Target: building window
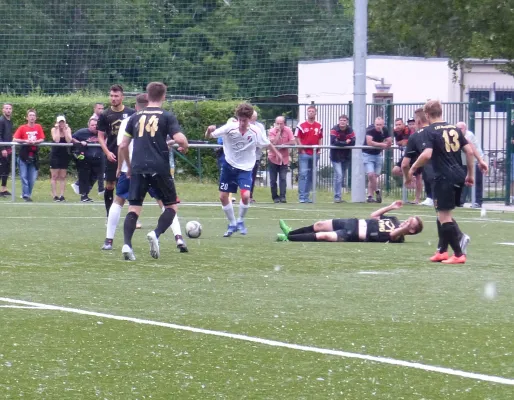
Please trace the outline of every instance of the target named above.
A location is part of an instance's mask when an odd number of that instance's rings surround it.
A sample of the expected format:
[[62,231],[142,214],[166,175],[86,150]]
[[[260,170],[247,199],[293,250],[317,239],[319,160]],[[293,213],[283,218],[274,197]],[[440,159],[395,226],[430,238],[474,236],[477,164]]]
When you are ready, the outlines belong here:
[[509,99],[511,99],[514,103],[514,91],[496,91],[495,94],[495,111],[498,112],[507,112],[507,104],[503,102],[505,102]]
[[[469,101],[471,102],[475,102],[476,104],[475,108],[475,112],[490,112],[490,102],[489,104],[490,98],[490,94],[488,90],[470,90],[469,95]],[[487,102],[484,105],[483,102]]]

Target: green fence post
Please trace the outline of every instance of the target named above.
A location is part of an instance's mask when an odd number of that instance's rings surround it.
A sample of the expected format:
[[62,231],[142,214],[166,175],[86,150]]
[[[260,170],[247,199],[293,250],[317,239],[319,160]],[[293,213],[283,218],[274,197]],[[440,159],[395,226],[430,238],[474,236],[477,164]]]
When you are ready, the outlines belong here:
[[513,177],[511,176],[512,168],[511,164],[512,160],[512,152],[514,145],[512,141],[514,137],[513,134],[513,128],[511,123],[512,119],[512,112],[513,104],[512,99],[508,98],[507,101],[507,108],[506,113],[507,117],[506,124],[507,122],[506,137],[506,164],[505,162],[506,170],[506,184],[505,205],[510,205],[511,201],[510,193],[511,189],[511,184]]
[[197,148],[197,169],[199,177],[200,184],[202,181],[202,170],[201,153],[201,148]]
[[[389,197],[390,193],[391,187],[390,181],[391,177],[391,160],[394,152],[390,149],[385,150],[386,184],[386,192]],[[393,131],[394,133],[393,124],[393,107],[389,100],[385,106],[386,125],[388,130],[390,134],[394,136]],[[394,143],[394,137],[393,140]]]
[[[468,110],[468,126],[470,131],[475,132],[475,117],[476,103],[476,99],[472,99],[469,103]],[[482,147],[483,149],[483,136],[485,135],[482,135]]]

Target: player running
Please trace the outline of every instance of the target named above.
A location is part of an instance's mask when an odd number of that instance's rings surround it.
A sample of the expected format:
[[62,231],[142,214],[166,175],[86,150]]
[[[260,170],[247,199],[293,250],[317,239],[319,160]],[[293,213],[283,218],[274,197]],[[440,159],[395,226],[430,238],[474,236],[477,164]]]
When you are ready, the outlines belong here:
[[165,111],[161,107],[166,95],[166,86],[160,82],[153,82],[147,85],[148,106],[131,117],[127,123],[126,132],[120,147],[120,153],[125,160],[130,160],[129,145],[134,140],[131,163],[127,163],[126,177],[131,179],[128,198],[129,202],[129,208],[124,225],[124,244],[122,251],[125,260],[136,260],[132,247],[132,239],[145,197],[150,188],[154,189],[156,197],[161,200],[165,208],[158,221],[157,228],[146,235],[150,245],[150,255],[156,259],[160,257],[159,238],[171,225],[176,213],[173,207],[177,202],[177,196],[173,179],[170,174],[169,157],[169,151],[167,143],[167,135],[179,145],[179,151],[187,152],[188,144],[187,137],[181,132],[177,119],[172,113]]
[[283,232],[277,235],[277,241],[320,242],[379,242],[404,243],[406,235],[415,235],[421,232],[423,228],[423,223],[420,217],[416,216],[412,216],[401,223],[396,216],[389,216],[384,213],[401,208],[403,204],[402,200],[397,200],[390,205],[379,209],[373,212],[369,219],[360,219],[354,218],[325,220],[316,222],[315,224],[294,230],[288,226],[282,219],[278,222]]
[[[219,196],[223,210],[229,222],[227,230],[223,236],[229,237],[238,230],[243,235],[248,234],[244,222],[244,218],[250,205],[250,193],[252,182],[252,173],[255,163],[256,148],[270,148],[281,161],[281,155],[260,131],[260,129],[250,124],[254,109],[249,103],[240,103],[236,109],[235,114],[237,121],[230,121],[218,129],[213,125],[208,127],[205,134],[206,138],[216,138],[223,137],[223,149],[225,157],[221,166],[219,186]],[[239,218],[236,220],[232,203],[229,199],[229,193],[236,193],[239,186],[241,194],[239,208]]]

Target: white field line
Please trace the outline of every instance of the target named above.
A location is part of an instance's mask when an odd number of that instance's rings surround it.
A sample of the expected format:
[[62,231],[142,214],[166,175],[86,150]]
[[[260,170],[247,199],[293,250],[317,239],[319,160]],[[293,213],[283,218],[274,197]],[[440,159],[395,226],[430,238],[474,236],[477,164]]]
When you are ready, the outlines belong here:
[[256,343],[269,346],[322,354],[362,360],[391,365],[409,368],[472,379],[508,385],[514,385],[514,379],[469,372],[443,367],[435,366],[383,357],[366,355],[355,353],[337,350],[326,349],[283,342],[238,334],[204,329],[174,324],[130,317],[121,316],[89,311],[73,308],[50,305],[8,298],[0,297],[0,301],[15,304],[38,307],[47,309],[121,321],[125,321],[139,324],[169,328],[177,330],[190,332]]

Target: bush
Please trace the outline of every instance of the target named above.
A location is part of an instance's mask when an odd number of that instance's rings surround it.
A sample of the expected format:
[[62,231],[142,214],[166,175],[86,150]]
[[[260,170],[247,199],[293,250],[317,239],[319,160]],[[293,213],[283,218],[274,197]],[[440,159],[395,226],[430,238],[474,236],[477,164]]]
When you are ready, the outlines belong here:
[[[2,97],[1,101],[10,103],[14,106],[12,119],[15,128],[26,123],[26,113],[28,109],[34,108],[37,112],[38,117],[37,122],[42,125],[47,141],[51,141],[51,129],[55,124],[56,116],[65,115],[68,124],[73,132],[85,127],[93,112],[94,103],[102,102],[108,107],[108,98],[103,94],[80,93],[68,94],[70,95],[46,96],[36,94],[20,97],[8,96]],[[233,116],[235,108],[239,102],[235,101],[176,101],[164,103],[163,108],[172,110],[178,118],[184,132],[190,141],[203,140],[206,127],[211,124],[220,125],[224,124],[229,117]],[[216,178],[219,174],[213,149],[203,149],[199,152],[195,149],[191,149],[186,156],[176,155],[176,169],[183,170],[188,176],[197,176],[197,167],[201,164],[201,175],[210,178]],[[40,174],[49,174],[49,147],[41,147],[40,152]],[[135,97],[126,97],[124,103],[130,107],[134,107]],[[200,163],[197,157],[200,153]]]

